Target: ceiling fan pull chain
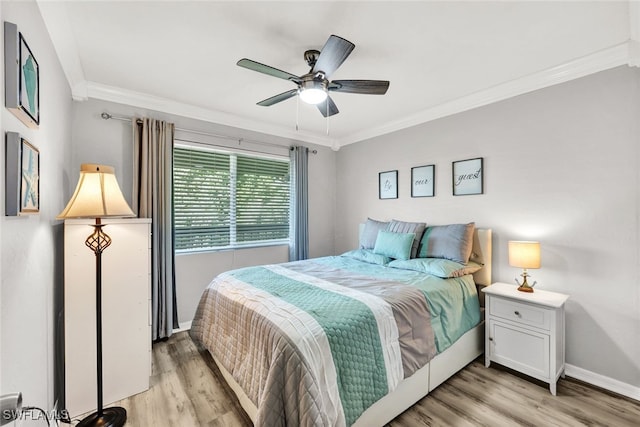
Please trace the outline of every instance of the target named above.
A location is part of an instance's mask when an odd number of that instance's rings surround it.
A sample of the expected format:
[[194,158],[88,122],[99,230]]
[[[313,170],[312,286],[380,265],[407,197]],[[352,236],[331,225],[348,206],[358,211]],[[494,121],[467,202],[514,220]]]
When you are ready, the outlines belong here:
[[296,125],[295,127],[296,131],[299,131],[299,96],[296,96]]
[[326,134],[328,137],[329,133],[329,102],[327,98],[326,105]]
[[329,136],[329,104],[327,101],[327,136]]

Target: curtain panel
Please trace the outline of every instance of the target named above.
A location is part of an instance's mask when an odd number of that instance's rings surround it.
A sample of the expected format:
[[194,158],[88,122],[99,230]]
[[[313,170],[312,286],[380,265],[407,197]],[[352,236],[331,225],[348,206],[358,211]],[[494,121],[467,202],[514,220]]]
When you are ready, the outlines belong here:
[[174,124],[147,118],[133,120],[134,152],[133,197],[132,203],[134,212],[141,218],[152,218],[152,240],[152,339],[155,341],[167,338],[172,334],[172,330],[179,327],[177,311],[174,267],[175,263],[173,219],[173,164]]
[[294,261],[307,259],[309,255],[308,222],[308,148],[303,146],[295,146],[291,148],[290,155],[291,181],[292,188],[291,195],[290,247],[289,250],[289,260]]

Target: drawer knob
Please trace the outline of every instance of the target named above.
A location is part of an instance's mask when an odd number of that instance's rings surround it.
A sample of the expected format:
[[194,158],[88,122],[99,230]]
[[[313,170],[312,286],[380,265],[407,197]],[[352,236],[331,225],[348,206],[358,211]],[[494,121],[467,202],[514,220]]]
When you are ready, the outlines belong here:
[[520,315],[519,311],[514,311],[514,313],[516,316],[520,316]]
[[493,338],[491,337],[489,337],[489,341],[493,341]]

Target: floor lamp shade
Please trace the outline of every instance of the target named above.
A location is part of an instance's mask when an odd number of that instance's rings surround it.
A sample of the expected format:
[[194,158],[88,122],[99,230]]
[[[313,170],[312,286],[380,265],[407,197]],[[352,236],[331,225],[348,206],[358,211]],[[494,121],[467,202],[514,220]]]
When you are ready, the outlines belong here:
[[95,164],[82,164],[78,183],[74,193],[64,210],[58,215],[56,219],[81,218],[129,217],[135,215],[124,198],[117,181],[113,167]]
[[64,210],[58,215],[56,219],[83,218],[95,218],[94,231],[85,241],[85,245],[95,253],[96,259],[96,342],[97,354],[96,363],[97,385],[97,410],[79,422],[75,427],[122,427],[126,422],[126,410],[121,407],[115,407],[103,408],[102,341],[102,253],[111,243],[111,238],[102,230],[104,226],[101,222],[101,218],[116,217],[130,217],[135,216],[123,196],[114,173],[114,167],[95,164],[82,164],[78,183],[74,193]]

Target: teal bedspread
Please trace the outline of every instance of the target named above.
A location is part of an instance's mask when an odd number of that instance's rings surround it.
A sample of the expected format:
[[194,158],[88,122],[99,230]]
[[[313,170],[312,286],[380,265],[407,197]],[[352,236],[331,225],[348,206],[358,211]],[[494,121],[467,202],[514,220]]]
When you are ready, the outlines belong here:
[[442,352],[480,321],[479,304],[475,285],[470,275],[444,279],[416,271],[389,267],[385,260],[367,258],[367,262],[347,256],[335,256],[290,263],[245,268],[224,273],[213,280],[202,296],[191,330],[191,336],[208,349],[232,375],[258,409],[256,426],[320,425],[347,426],[353,424],[368,407],[395,389],[400,382],[428,363],[436,354]]
[[345,256],[318,258],[314,262],[322,263],[342,270],[389,280],[413,286],[422,291],[428,303],[431,319],[431,325],[434,331],[437,350],[438,353],[443,352],[465,333],[480,322],[480,308],[476,286],[471,275],[444,279],[417,271],[401,269],[367,263]]

